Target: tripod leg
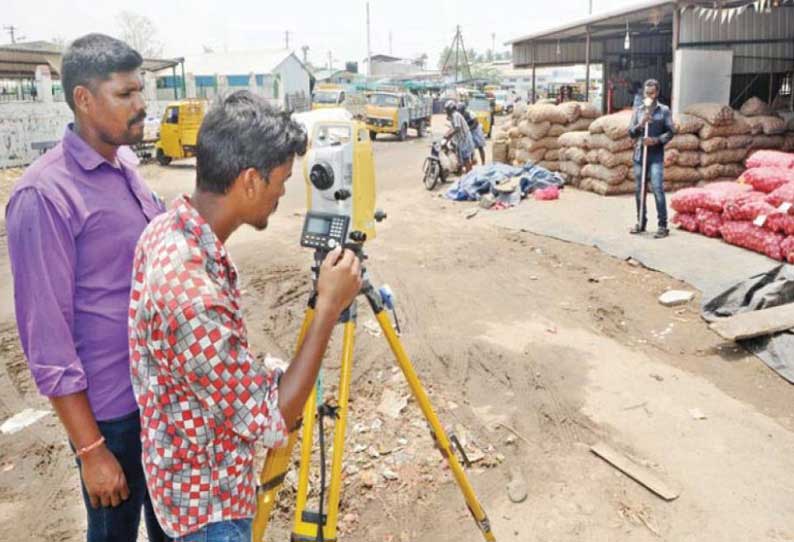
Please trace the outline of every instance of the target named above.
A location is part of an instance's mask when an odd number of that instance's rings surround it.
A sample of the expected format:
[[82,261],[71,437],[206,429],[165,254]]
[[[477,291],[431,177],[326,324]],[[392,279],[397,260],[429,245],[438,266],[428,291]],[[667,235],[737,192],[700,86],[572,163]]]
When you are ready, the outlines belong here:
[[[289,469],[292,452],[297,439],[297,428],[290,433],[287,445],[281,448],[268,450],[265,462],[259,477],[259,485],[257,489],[257,507],[252,529],[252,542],[264,542],[264,537],[277,494]],[[314,313],[313,308],[307,308],[299,334],[297,345],[298,349],[301,347],[307,331],[313,319]],[[304,409],[304,419],[313,419],[313,410]]]
[[339,417],[335,425],[332,466],[328,502],[328,526],[326,538],[332,540],[336,540],[336,533],[339,505],[342,477],[343,457],[350,390],[352,374],[353,351],[355,332],[355,322],[351,320],[345,324],[344,333],[343,352],[340,373],[339,395],[338,399]]
[[442,455],[446,459],[470,511],[487,542],[495,542],[495,537],[491,530],[490,522],[484,510],[478,500],[468,479],[451,447],[450,442],[435,412],[412,364],[405,351],[399,339],[385,310],[376,310],[375,316],[386,338],[421,410],[432,430],[433,436]]
[[[333,452],[327,501],[327,512],[323,512],[324,519],[317,514],[305,513],[306,499],[299,494],[295,512],[295,520],[291,540],[295,542],[308,541],[313,542],[318,539],[319,522],[323,522],[322,539],[326,541],[336,540],[339,503],[341,489],[344,446],[352,368],[355,330],[355,321],[351,318],[344,324],[342,355],[338,396],[338,417],[334,426]],[[299,482],[299,491],[308,488],[308,475],[311,462],[311,445],[306,455],[306,442],[312,443],[304,432],[304,453],[301,458],[301,478]],[[306,480],[304,486],[303,477],[304,471]]]

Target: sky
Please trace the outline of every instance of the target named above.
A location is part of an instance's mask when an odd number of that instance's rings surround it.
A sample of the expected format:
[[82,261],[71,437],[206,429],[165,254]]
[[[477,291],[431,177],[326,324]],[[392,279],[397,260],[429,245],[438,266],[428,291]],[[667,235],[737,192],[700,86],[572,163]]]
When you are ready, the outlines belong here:
[[[27,41],[62,38],[68,41],[89,32],[102,32],[118,36],[117,13],[126,10],[149,17],[158,29],[157,38],[165,44],[164,57],[178,57],[201,53],[205,45],[218,52],[285,48],[285,32],[290,32],[290,47],[298,52],[302,45],[309,45],[308,60],[318,66],[326,66],[331,51],[334,67],[343,67],[345,61],[362,61],[367,55],[366,24],[366,0],[259,1],[247,0],[208,1],[204,0],[138,0],[133,3],[108,0],[2,0],[3,7],[0,11],[0,45],[10,41],[4,27],[14,25]],[[456,26],[460,25],[466,48],[485,52],[495,40],[497,51],[507,51],[504,41],[587,17],[590,0],[484,0],[370,0],[372,54],[389,54],[391,32],[391,53],[397,57],[414,58],[425,52],[429,57],[428,67],[434,67],[443,48],[451,44],[455,34]],[[592,0],[594,15],[636,4],[638,0]]]

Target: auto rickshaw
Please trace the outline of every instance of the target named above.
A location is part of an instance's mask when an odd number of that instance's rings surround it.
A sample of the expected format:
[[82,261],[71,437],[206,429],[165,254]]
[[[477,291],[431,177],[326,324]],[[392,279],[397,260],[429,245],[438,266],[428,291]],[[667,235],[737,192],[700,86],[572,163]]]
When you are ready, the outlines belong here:
[[205,109],[204,101],[199,100],[182,100],[169,103],[164,112],[159,129],[159,137],[155,145],[155,155],[159,164],[165,166],[175,159],[182,159],[195,156],[199,129],[204,117]]

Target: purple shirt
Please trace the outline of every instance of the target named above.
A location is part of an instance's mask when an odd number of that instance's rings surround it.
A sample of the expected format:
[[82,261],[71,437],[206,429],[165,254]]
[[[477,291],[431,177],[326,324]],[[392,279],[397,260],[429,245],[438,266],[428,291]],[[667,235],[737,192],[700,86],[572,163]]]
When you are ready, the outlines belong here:
[[6,209],[6,223],[10,261],[13,275],[16,315],[21,342],[38,389],[45,396],[56,397],[86,390],[95,417],[99,420],[113,419],[135,411],[137,407],[131,384],[129,359],[128,316],[133,256],[137,240],[149,221],[163,210],[158,200],[146,186],[136,171],[137,158],[129,148],[121,147],[117,154],[117,164],[111,164],[73,132],[70,125],[61,143],[29,167],[17,184]]

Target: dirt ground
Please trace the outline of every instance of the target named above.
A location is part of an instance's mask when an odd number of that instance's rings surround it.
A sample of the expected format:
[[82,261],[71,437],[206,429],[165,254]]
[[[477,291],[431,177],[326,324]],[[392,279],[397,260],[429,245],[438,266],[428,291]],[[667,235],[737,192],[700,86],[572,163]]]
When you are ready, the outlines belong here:
[[[375,285],[388,284],[395,293],[403,342],[445,426],[459,437],[474,465],[467,471],[500,541],[794,541],[794,389],[753,357],[713,335],[699,317],[697,300],[682,308],[662,308],[656,297],[667,289],[688,287],[662,274],[606,256],[596,250],[527,234],[498,229],[466,216],[472,205],[445,201],[421,186],[420,169],[430,139],[396,142],[384,137],[375,144],[379,204],[389,215],[368,247],[368,269]],[[440,457],[384,339],[379,336],[368,307],[362,301],[359,310],[341,512],[341,540],[390,542],[482,540],[453,481]],[[0,436],[0,540],[79,541],[85,536],[77,473],[62,431],[52,415],[18,433]],[[303,187],[298,167],[268,232],[240,231],[230,240],[230,251],[241,272],[250,338],[257,352],[289,359],[309,292],[310,253],[297,246],[303,211]],[[0,242],[0,312],[0,422],[26,407],[47,408],[31,380],[17,339],[4,233]],[[602,440],[668,481],[681,495],[667,503],[592,454],[589,447]],[[164,168],[148,164],[140,170],[153,189],[169,199],[192,188],[194,169],[189,163]],[[289,475],[267,540],[287,540],[293,507],[295,475]],[[333,395],[339,364],[340,336],[335,336],[325,363],[326,394]],[[526,485],[527,499],[514,504],[506,486]],[[0,193],[4,198],[17,172],[6,172],[0,181]],[[390,403],[408,402],[397,418],[385,412]],[[525,202],[521,205],[565,205],[565,193],[558,202]]]

